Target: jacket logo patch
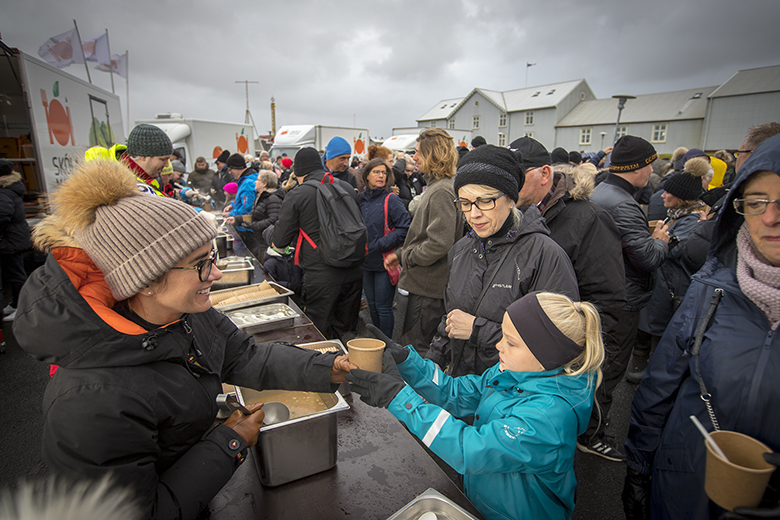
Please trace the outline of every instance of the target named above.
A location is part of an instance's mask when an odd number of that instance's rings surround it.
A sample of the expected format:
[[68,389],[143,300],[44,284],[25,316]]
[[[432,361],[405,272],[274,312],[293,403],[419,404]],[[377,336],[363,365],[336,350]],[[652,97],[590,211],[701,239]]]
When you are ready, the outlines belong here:
[[516,439],[518,436],[522,435],[526,432],[525,428],[517,427],[513,427],[506,425],[503,426],[505,435],[511,439]]
[[507,284],[495,283],[490,287],[493,288],[499,288],[512,289],[512,285]]

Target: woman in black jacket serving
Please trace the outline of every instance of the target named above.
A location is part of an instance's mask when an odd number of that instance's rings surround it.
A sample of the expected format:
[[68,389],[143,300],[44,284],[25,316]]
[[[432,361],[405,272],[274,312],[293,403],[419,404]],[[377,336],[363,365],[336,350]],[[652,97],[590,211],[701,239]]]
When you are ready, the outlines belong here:
[[55,212],[35,227],[34,245],[49,252],[45,265],[32,274],[22,292],[13,331],[21,346],[38,359],[60,365],[44,394],[43,458],[53,472],[74,479],[99,479],[111,472],[119,485],[133,488],[146,518],[192,519],[216,495],[245,457],[246,448],[255,444],[264,413],[259,407],[250,407],[251,416],[236,412],[223,424],[212,426],[217,410],[215,399],[223,382],[259,389],[275,388],[330,392],[350,367],[344,357],[328,356],[284,345],[257,343],[211,306],[209,292],[214,281],[220,279],[211,244],[217,230],[194,209],[178,201],[139,193],[132,173],[119,163],[94,161],[81,165],[51,197]]

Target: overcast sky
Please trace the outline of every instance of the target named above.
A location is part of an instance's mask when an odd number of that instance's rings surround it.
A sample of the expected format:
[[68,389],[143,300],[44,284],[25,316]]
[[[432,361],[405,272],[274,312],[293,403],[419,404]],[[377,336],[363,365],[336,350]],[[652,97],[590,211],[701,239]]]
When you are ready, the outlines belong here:
[[[537,63],[528,69],[528,87],[584,78],[599,99],[618,93],[645,94],[722,84],[738,70],[780,64],[780,0],[660,0],[646,1],[414,0],[356,1],[340,0],[235,1],[192,0],[184,3],[169,0],[0,0],[0,33],[5,43],[35,56],[46,39],[71,29],[75,17],[83,40],[109,30],[112,53],[130,52],[130,121],[153,118],[158,112],[179,112],[186,117],[242,122],[245,114],[245,87],[236,80],[260,81],[249,86],[250,109],[261,134],[271,129],[270,98],[276,99],[276,124],[314,124],[368,127],[373,137],[388,137],[393,127],[416,126],[416,119],[442,99],[465,96],[475,87],[502,91],[526,87],[526,62]],[[92,70],[92,82],[111,90],[109,74]],[[115,76],[116,90],[125,108],[125,80]],[[84,65],[73,65],[64,70],[86,80]]]

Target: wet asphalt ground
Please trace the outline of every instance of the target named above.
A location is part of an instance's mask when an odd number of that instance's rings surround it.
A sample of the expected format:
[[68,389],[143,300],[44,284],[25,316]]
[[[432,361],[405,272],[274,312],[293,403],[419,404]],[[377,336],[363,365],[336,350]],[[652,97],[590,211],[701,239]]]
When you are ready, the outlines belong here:
[[[6,344],[6,352],[0,355],[0,420],[0,488],[14,487],[20,480],[35,480],[47,477],[48,472],[41,459],[42,399],[44,390],[49,378],[48,365],[35,360],[20,349],[14,338],[10,323],[2,323],[2,331]],[[578,482],[577,503],[572,519],[579,520],[590,519],[619,520],[624,518],[620,498],[625,470],[624,464],[608,461],[602,458],[577,452],[576,469]],[[629,407],[636,387],[624,381],[616,388],[608,432],[622,443],[628,430]],[[401,323],[405,312],[406,298],[396,295],[396,338],[400,337]],[[357,336],[366,336],[365,321],[371,321],[367,310],[362,310]]]

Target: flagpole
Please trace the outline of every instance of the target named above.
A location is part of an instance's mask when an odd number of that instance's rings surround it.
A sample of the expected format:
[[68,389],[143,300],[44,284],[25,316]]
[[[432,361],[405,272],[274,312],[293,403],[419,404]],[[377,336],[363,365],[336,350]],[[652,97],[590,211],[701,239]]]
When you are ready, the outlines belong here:
[[73,19],[75,29],[76,29],[77,36],[79,41],[78,44],[79,49],[82,54],[82,58],[84,63],[88,78],[88,82],[92,83],[88,66],[84,53],[82,45],[82,43],[76,21],[77,20]]
[[130,101],[129,78],[129,52],[130,51],[126,50],[126,88],[127,122],[127,132],[129,135],[130,129]]
[[114,81],[113,72],[113,62],[111,53],[110,48],[110,42],[108,34],[108,30],[106,29],[105,31],[109,57],[110,67],[111,82],[112,88],[112,93],[116,94],[115,93]]

